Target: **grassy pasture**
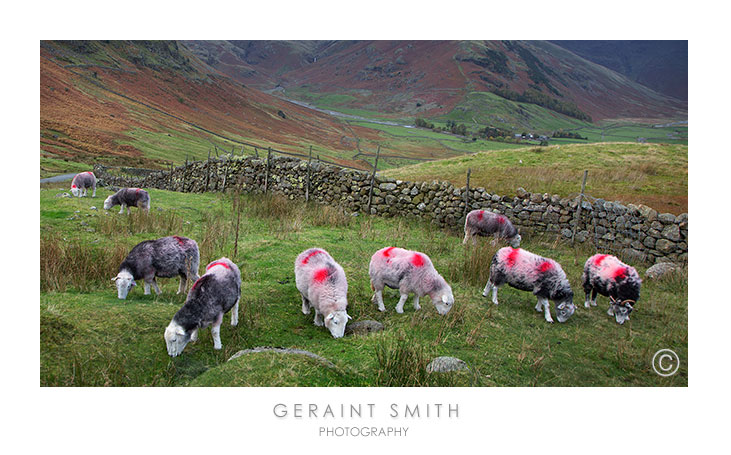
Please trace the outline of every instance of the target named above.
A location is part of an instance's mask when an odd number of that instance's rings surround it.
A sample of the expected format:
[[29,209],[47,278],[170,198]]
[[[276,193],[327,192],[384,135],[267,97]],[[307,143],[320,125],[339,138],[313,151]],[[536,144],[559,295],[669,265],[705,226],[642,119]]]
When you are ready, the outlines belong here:
[[531,192],[555,194],[562,196],[577,195],[580,189],[583,170],[589,170],[586,193],[594,197],[631,203],[643,203],[661,212],[680,213],[688,211],[688,147],[683,145],[672,145],[621,143],[597,143],[593,144],[569,144],[545,147],[526,147],[515,150],[499,150],[483,152],[472,155],[422,163],[384,171],[383,175],[398,179],[414,181],[446,180],[460,186],[465,185],[468,167],[472,170],[470,183],[472,187],[482,186],[492,193],[503,195],[513,195],[519,186]]
[[[109,191],[101,188],[94,199],[56,198],[66,185],[50,184],[40,187],[40,384],[46,386],[616,386],[688,386],[687,275],[645,282],[637,313],[622,327],[606,315],[607,299],[599,297],[599,308],[584,309],[580,280],[582,264],[593,251],[570,247],[538,232],[524,236],[524,248],[557,259],[566,270],[576,294],[577,312],[566,324],[549,324],[534,310],[535,300],[530,294],[507,288],[500,289],[500,305],[494,306],[481,295],[495,246],[483,241],[476,247],[462,247],[460,232],[444,232],[418,220],[351,216],[335,208],[292,202],[277,197],[241,196],[214,194],[186,194],[151,189],[152,209],[149,216],[134,211],[130,217],[100,208]],[[221,331],[223,350],[213,351],[210,330],[201,331],[198,343],[188,345],[182,355],[173,359],[166,354],[162,331],[185,299],[176,293],[178,279],[159,279],[162,296],[143,296],[141,283],[121,302],[110,280],[125,254],[139,241],[172,234],[190,236],[200,244],[202,265],[225,254],[242,268],[242,292],[239,327],[230,327],[227,314]],[[300,298],[294,284],[293,262],[298,253],[311,246],[325,247],[344,268],[349,282],[349,313],[355,321],[373,319],[384,323],[384,332],[335,339],[300,312]],[[410,298],[402,315],[393,311],[399,295],[394,291],[384,291],[387,312],[379,313],[372,301],[367,269],[371,253],[389,244],[426,252],[452,286],[457,303],[447,316],[439,316],[427,298],[422,300],[422,311],[413,311]],[[335,363],[332,369],[305,357],[263,353],[246,355],[226,362],[237,351],[258,346],[306,349]],[[682,360],[678,374],[666,378],[656,375],[651,368],[652,355],[661,348],[672,348]],[[457,356],[471,367],[460,373],[426,374],[423,367],[437,355]],[[241,208],[238,250],[234,255],[237,206]],[[634,263],[642,275],[646,267]]]

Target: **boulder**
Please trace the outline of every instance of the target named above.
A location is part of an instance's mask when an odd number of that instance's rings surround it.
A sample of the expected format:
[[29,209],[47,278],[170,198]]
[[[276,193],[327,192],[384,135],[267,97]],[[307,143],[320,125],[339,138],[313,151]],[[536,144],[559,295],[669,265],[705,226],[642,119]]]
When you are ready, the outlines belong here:
[[363,335],[384,330],[383,324],[377,321],[373,320],[365,320],[346,324],[345,335]]
[[456,371],[468,368],[466,363],[458,358],[446,356],[442,356],[434,359],[427,365],[426,369],[428,373],[441,372],[445,372]]
[[681,269],[679,265],[673,263],[667,262],[658,263],[647,269],[645,273],[645,277],[651,279],[657,279],[670,273],[672,273]]

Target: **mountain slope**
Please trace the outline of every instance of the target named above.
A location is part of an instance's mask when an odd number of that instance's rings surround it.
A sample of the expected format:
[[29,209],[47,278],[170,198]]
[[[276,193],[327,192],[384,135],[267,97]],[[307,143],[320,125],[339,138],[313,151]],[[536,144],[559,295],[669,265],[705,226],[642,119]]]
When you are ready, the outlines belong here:
[[188,42],[183,43],[200,56],[207,56],[212,65],[242,82],[265,90],[281,86],[286,90],[304,87],[311,92],[347,94],[350,98],[343,106],[404,115],[435,117],[447,114],[471,92],[492,92],[513,100],[528,100],[570,117],[595,120],[625,118],[686,118],[687,104],[656,92],[614,71],[591,62],[561,47],[546,41],[399,41],[297,42],[255,41],[231,43]]
[[162,166],[172,161],[180,164],[187,156],[198,159],[205,158],[215,143],[220,148],[241,150],[237,142],[274,145],[281,150],[304,154],[309,145],[326,149],[331,156],[322,156],[352,166],[353,145],[342,140],[348,136],[374,137],[375,132],[357,127],[346,127],[328,115],[310,110],[243,86],[221,75],[176,42],[106,42],[42,41],[40,54],[41,92],[40,115],[42,157],[80,161],[104,161],[123,164]]

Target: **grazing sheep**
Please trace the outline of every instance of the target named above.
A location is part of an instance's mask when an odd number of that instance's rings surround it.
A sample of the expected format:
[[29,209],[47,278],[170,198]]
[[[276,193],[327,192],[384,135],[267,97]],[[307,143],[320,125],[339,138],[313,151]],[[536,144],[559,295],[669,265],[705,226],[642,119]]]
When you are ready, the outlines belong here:
[[466,215],[464,228],[465,236],[462,244],[466,244],[469,238],[472,238],[473,245],[476,244],[476,236],[494,236],[495,241],[500,238],[508,240],[513,248],[519,248],[521,237],[518,231],[513,225],[509,219],[503,215],[483,210],[473,210]]
[[598,294],[609,297],[610,303],[608,314],[615,317],[617,323],[622,324],[628,319],[640,295],[640,289],[642,281],[634,268],[625,264],[614,256],[606,254],[597,254],[587,259],[582,276],[582,284],[586,295],[584,307],[597,306],[596,299]]
[[150,197],[147,191],[137,188],[124,188],[106,198],[103,206],[106,211],[117,205],[121,205],[120,214],[124,213],[126,207],[128,215],[130,212],[129,207],[132,206],[137,207],[149,213],[150,205]]
[[315,310],[314,325],[319,326],[325,325],[335,339],[343,336],[347,322],[351,318],[347,313],[347,280],[343,269],[325,250],[317,248],[311,248],[299,254],[295,261],[294,267],[296,286],[302,297],[302,310],[303,314],[309,314],[311,306]]
[[555,301],[557,318],[562,324],[574,314],[576,307],[573,302],[573,292],[565,273],[556,261],[542,257],[522,249],[515,249],[510,246],[499,249],[493,258],[490,269],[490,277],[483,292],[483,296],[487,297],[491,289],[493,304],[498,304],[497,295],[498,287],[506,283],[517,289],[531,292],[539,298],[535,309],[539,312],[543,311],[547,322],[552,322],[549,299]]
[[423,296],[428,295],[440,315],[446,315],[451,309],[454,303],[454,298],[451,287],[435,269],[430,259],[426,254],[395,247],[386,247],[373,254],[369,267],[369,272],[372,288],[375,292],[374,297],[378,305],[379,311],[385,311],[382,293],[385,285],[393,289],[398,289],[400,293],[400,299],[396,307],[396,313],[403,313],[403,307],[410,293],[414,293],[413,305],[416,311],[420,309],[419,300]]
[[222,346],[220,335],[220,327],[223,321],[224,314],[233,308],[231,315],[231,325],[235,327],[238,323],[238,313],[241,285],[240,269],[227,258],[223,257],[208,264],[205,272],[193,285],[187,297],[185,304],[178,310],[165,330],[164,337],[166,342],[168,354],[173,357],[180,355],[189,341],[197,342],[198,330],[210,326],[214,344],[214,349],[220,350]]
[[143,241],[133,248],[120,266],[118,275],[112,279],[116,284],[119,299],[125,299],[131,287],[136,285],[135,280],[143,278],[145,288],[144,295],[150,294],[150,283],[154,288],[158,296],[161,292],[155,280],[156,277],[163,277],[167,278],[179,275],[180,279],[178,294],[185,292],[188,278],[194,281],[198,278],[198,270],[200,259],[198,245],[194,240],[188,238],[176,236],[172,236],[153,240]]
[[92,197],[95,197],[97,181],[95,175],[91,172],[88,171],[76,174],[72,180],[71,189],[72,194],[77,197],[82,197],[87,195],[87,189],[92,188],[93,192]]

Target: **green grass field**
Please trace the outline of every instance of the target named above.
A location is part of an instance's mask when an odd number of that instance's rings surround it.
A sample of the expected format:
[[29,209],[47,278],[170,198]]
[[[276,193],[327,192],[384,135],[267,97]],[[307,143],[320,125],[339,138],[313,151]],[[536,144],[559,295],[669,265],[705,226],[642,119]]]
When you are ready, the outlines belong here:
[[471,187],[484,187],[488,192],[503,195],[514,195],[519,186],[531,192],[557,194],[563,197],[576,195],[580,192],[583,170],[589,170],[585,193],[593,197],[638,204],[643,203],[661,212],[682,213],[688,211],[688,148],[684,145],[639,144],[635,143],[595,143],[591,144],[569,144],[545,147],[525,147],[520,149],[489,151],[467,156],[422,163],[384,171],[383,175],[393,178],[412,181],[427,181],[436,180],[449,181],[460,187],[466,184],[467,169],[471,169]]
[[[241,196],[238,252],[234,254],[237,200],[233,195],[177,193],[151,189],[152,209],[148,217],[133,210],[131,217],[100,209],[108,190],[101,188],[94,199],[56,198],[66,185],[42,185],[40,203],[40,384],[46,386],[570,386],[688,386],[687,276],[683,274],[643,284],[642,296],[630,322],[620,327],[606,314],[607,300],[600,297],[598,307],[585,310],[579,285],[583,262],[594,251],[572,248],[540,233],[524,235],[524,248],[556,259],[564,266],[576,293],[577,313],[566,324],[549,324],[534,310],[535,300],[530,294],[506,288],[500,290],[500,306],[493,306],[481,294],[495,247],[484,241],[476,247],[462,247],[460,233],[439,230],[420,220],[350,216],[334,208],[259,196]],[[225,254],[242,268],[242,292],[239,327],[230,327],[228,314],[221,331],[223,350],[214,351],[209,330],[201,331],[198,343],[188,345],[180,357],[168,357],[162,333],[185,298],[175,294],[178,279],[159,279],[163,295],[143,296],[141,282],[124,301],[118,300],[111,279],[128,250],[140,241],[172,234],[190,236],[200,244],[202,265]],[[301,302],[294,283],[293,260],[302,250],[315,246],[326,248],[344,268],[349,281],[348,312],[355,321],[371,319],[384,323],[384,332],[333,339],[325,329],[312,325],[312,317],[301,314]],[[398,299],[396,291],[384,291],[387,311],[380,314],[372,301],[367,269],[371,253],[390,244],[426,252],[453,288],[456,304],[447,316],[439,316],[426,297],[417,313],[408,302],[402,315],[393,310]],[[258,346],[306,349],[335,363],[334,369],[304,357],[266,353],[251,354],[226,362],[237,351]],[[682,360],[678,374],[665,378],[652,372],[651,356],[661,348],[674,349]],[[471,367],[459,373],[425,374],[425,364],[437,355],[457,356]],[[646,266],[634,264],[642,275]]]

